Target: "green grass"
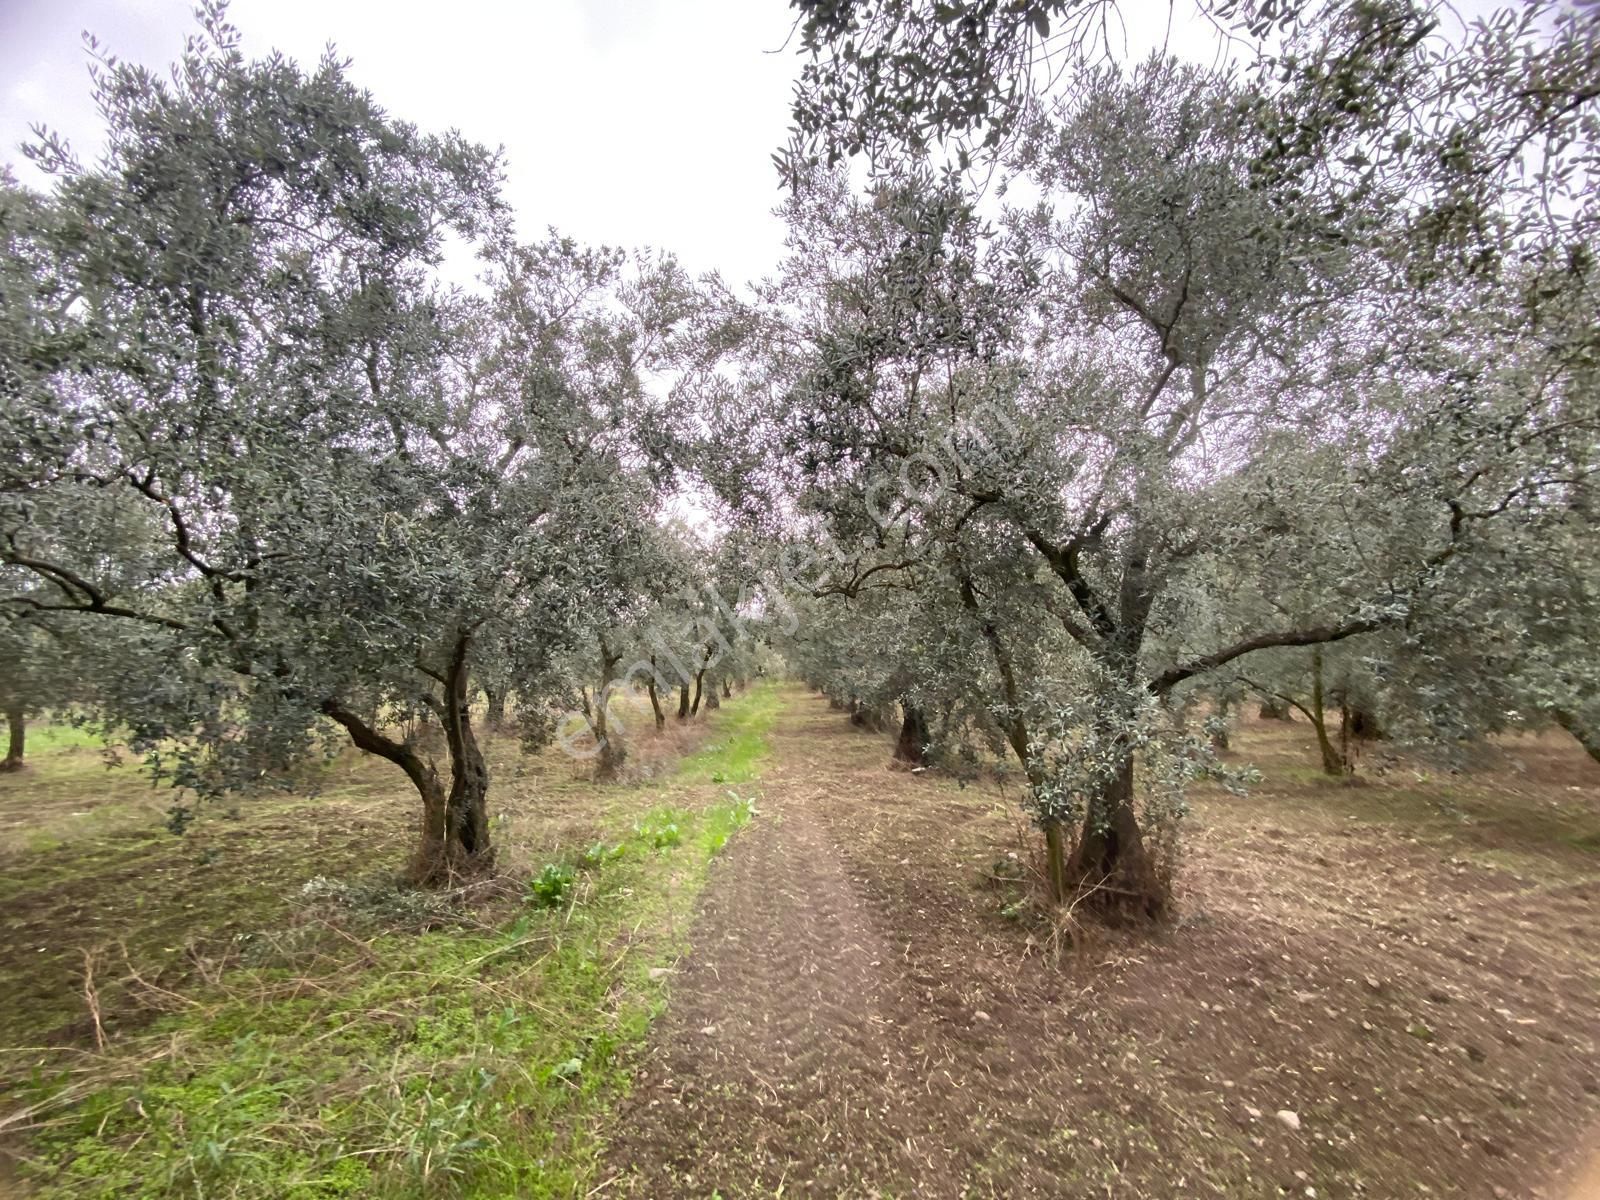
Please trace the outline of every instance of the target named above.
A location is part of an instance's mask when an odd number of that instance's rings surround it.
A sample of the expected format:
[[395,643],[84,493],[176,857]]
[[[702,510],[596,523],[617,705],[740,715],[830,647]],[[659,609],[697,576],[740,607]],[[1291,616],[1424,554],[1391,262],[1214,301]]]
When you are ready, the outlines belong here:
[[[755,778],[781,698],[761,687],[712,714],[711,740],[665,786],[601,788],[534,766],[534,790],[560,819],[561,838],[536,843],[519,892],[461,910],[355,873],[397,855],[405,838],[384,796],[359,774],[342,789],[245,805],[241,820],[209,818],[181,839],[157,829],[83,830],[67,845],[13,854],[15,904],[27,903],[30,939],[49,951],[16,958],[13,999],[34,1045],[68,1015],[83,1022],[82,959],[73,940],[127,926],[131,963],[181,962],[186,927],[228,914],[242,918],[226,972],[165,1002],[172,1011],[148,1026],[115,1030],[107,1054],[6,1053],[6,1115],[22,1108],[35,1126],[22,1168],[40,1200],[176,1196],[258,1198],[579,1197],[596,1181],[599,1119],[626,1089],[632,1055],[666,1001],[666,968],[680,956],[710,861],[755,813],[755,803],[724,783]],[[45,926],[67,896],[83,893],[108,910],[54,947]],[[309,859],[301,819],[333,802],[341,833]],[[77,785],[111,795],[139,777],[99,767]],[[119,998],[116,959],[100,963],[101,997]],[[526,762],[504,769],[511,800]],[[312,866],[337,876],[300,889]],[[43,762],[99,762],[82,750]]]
[[108,744],[107,739],[97,729],[61,721],[30,721],[26,733],[26,753],[28,758],[69,750],[86,749],[100,750]]
[[[550,865],[564,881],[554,901],[532,891],[493,927],[382,933],[365,942],[313,940],[314,949],[229,973],[219,986],[85,1074],[39,1075],[19,1098],[39,1105],[47,1125],[35,1139],[27,1168],[41,1197],[116,1198],[180,1195],[319,1200],[342,1197],[546,1197],[584,1195],[599,1149],[584,1118],[598,1115],[626,1087],[629,1055],[665,1002],[661,970],[678,955],[709,860],[754,813],[750,801],[733,796],[698,810],[661,804],[611,832],[604,843]],[[762,752],[742,741],[763,723],[746,718],[728,762],[751,768]]]
[[756,778],[769,751],[767,736],[782,706],[782,697],[777,689],[768,684],[753,688],[719,711],[720,721],[713,741],[681,760],[678,771],[678,780],[689,783],[744,783]]

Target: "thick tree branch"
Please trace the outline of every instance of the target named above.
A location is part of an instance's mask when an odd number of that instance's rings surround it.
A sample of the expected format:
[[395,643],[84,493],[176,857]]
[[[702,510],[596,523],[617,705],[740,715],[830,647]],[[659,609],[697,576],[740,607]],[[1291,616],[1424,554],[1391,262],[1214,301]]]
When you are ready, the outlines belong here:
[[1109,639],[1116,634],[1116,622],[1110,610],[1083,575],[1080,565],[1080,556],[1083,549],[1101,537],[1110,521],[1110,514],[1103,514],[1089,530],[1060,545],[1052,543],[1036,529],[1024,528],[1022,533],[1047,562],[1089,621],[1093,630],[1100,638]]
[[53,584],[65,594],[71,603],[49,604],[29,596],[4,597],[4,602],[24,606],[34,611],[92,613],[135,620],[175,630],[188,631],[191,627],[182,621],[157,614],[143,613],[110,603],[108,598],[99,588],[69,569],[7,549],[0,556],[0,560],[27,569]]
[[1269,632],[1251,637],[1169,669],[1151,680],[1147,686],[1152,693],[1161,695],[1179,683],[1255,651],[1275,647],[1320,645],[1339,641],[1380,629],[1394,622],[1394,618],[1362,618],[1335,625],[1316,626],[1295,630]]
[[335,700],[327,698],[320,706],[320,711],[344,728],[358,749],[385,759],[400,767],[424,796],[438,787],[437,773],[410,745],[387,737]]
[[1000,675],[1008,713],[1000,723],[1006,737],[1024,770],[1031,774],[1033,768],[1029,733],[1021,710],[1019,690],[1014,667],[1010,654],[993,621],[983,613],[970,577],[963,572],[960,579],[959,591],[963,605],[978,623],[982,634],[989,646]]
[[179,554],[202,574],[214,582],[220,579],[235,582],[244,582],[248,578],[244,574],[215,567],[204,560],[193,549],[190,530],[175,500],[156,489],[153,478],[140,478],[130,473],[126,476],[135,489],[152,501],[161,505],[167,510],[174,532],[174,544]]

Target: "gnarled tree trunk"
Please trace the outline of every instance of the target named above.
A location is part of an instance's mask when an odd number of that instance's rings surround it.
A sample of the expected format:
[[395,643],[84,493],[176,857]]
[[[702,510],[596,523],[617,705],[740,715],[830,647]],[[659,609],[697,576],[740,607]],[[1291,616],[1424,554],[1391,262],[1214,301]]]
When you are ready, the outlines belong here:
[[1213,727],[1210,739],[1213,749],[1219,751],[1226,751],[1230,749],[1230,738],[1229,721],[1233,702],[1225,697],[1219,700],[1216,715],[1216,723]]
[[480,873],[494,862],[486,805],[489,780],[487,766],[471,726],[468,675],[470,634],[463,634],[458,638],[446,676],[446,689],[441,714],[451,765],[451,784],[446,803],[446,838],[441,859],[431,877],[424,875],[422,882],[447,882],[460,875]]
[[1372,710],[1357,703],[1348,705],[1350,734],[1353,738],[1363,741],[1380,741],[1386,739],[1387,734],[1382,723]]
[[[1335,745],[1328,732],[1326,720],[1323,675],[1323,660],[1320,648],[1314,648],[1312,654],[1312,690],[1310,716],[1318,741],[1324,774],[1333,777],[1344,777],[1348,769],[1347,759],[1340,747]],[[1343,725],[1347,732],[1348,726],[1347,720]]]
[[1266,697],[1261,700],[1258,709],[1258,716],[1262,719],[1282,721],[1289,721],[1293,720],[1291,709],[1288,702],[1278,697]]
[[1139,661],[1154,592],[1147,574],[1147,542],[1136,533],[1130,545],[1117,598],[1117,619],[1106,621],[1100,660],[1115,689],[1105,695],[1094,738],[1110,757],[1098,790],[1086,797],[1083,825],[1066,872],[1070,884],[1100,909],[1149,917],[1162,916],[1170,902],[1170,881],[1161,877],[1143,834],[1136,807],[1133,726],[1136,719],[1137,695],[1141,691]]
[[930,738],[926,716],[918,706],[906,700],[901,700],[902,721],[893,756],[895,761],[914,767],[926,766],[926,751]]
[[852,724],[872,732],[882,732],[884,727],[884,720],[880,711],[865,704],[857,699],[852,698],[850,705],[850,719]]
[[616,667],[621,657],[620,652],[613,652],[605,637],[601,636],[599,641],[601,676],[591,720],[593,730],[599,750],[596,779],[606,781],[617,778],[626,759],[626,748],[619,729],[611,728],[609,722],[610,692],[616,673]]
[[691,716],[691,710],[690,689],[688,683],[681,683],[679,690],[679,702],[676,716],[678,721],[685,721]]
[[18,771],[24,766],[26,727],[25,713],[20,705],[8,704],[6,710],[8,737],[7,752],[4,759],[0,761],[0,771]]
[[1168,897],[1146,847],[1135,808],[1134,755],[1131,747],[1123,746],[1109,781],[1088,801],[1078,843],[1065,870],[1071,885],[1088,894],[1098,893],[1096,908],[1133,910],[1148,916],[1159,916],[1166,908]]
[[486,700],[486,722],[491,729],[498,730],[503,727],[506,717],[506,695],[503,690],[487,688],[484,689]]
[[423,886],[443,886],[491,867],[494,861],[486,805],[489,778],[487,768],[472,731],[469,712],[468,667],[471,637],[463,633],[456,641],[445,677],[444,698],[436,703],[451,763],[451,783],[445,788],[432,762],[419,751],[415,742],[393,740],[335,698],[322,701],[321,711],[345,729],[356,747],[401,767],[420,795],[422,815],[418,843],[408,875],[410,881]]

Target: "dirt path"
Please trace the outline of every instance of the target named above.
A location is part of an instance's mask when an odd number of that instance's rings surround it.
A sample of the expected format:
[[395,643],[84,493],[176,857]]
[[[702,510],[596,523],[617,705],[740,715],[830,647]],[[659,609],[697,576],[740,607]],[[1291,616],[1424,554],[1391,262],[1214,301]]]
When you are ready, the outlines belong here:
[[[1007,997],[982,992],[1008,964],[999,957],[963,976],[921,904],[949,904],[926,879],[885,877],[912,862],[883,863],[871,832],[854,823],[872,814],[849,808],[849,792],[817,760],[842,747],[880,782],[907,782],[885,771],[882,747],[862,737],[839,737],[840,716],[808,696],[786,711],[773,734],[774,762],[763,774],[761,815],[718,865],[693,934],[694,950],[673,982],[670,1011],[653,1033],[650,1057],[617,1121],[610,1159],[615,1189],[640,1197],[870,1196],[1063,1195],[1047,1154],[1018,1174],[1022,1157],[1056,1131],[1058,1112],[1033,1090],[1017,1044],[1029,1024],[1024,1013],[994,1036]],[[971,821],[975,813],[911,793],[902,796],[917,824]],[[897,911],[887,900],[910,900]]]
[[705,896],[694,939],[696,948],[673,983],[671,1012],[652,1040],[660,1049],[640,1074],[613,1157],[640,1196],[705,1195],[736,1180],[771,1192],[786,1186],[792,1194],[844,1194],[855,1179],[902,1177],[909,1171],[904,1114],[894,1094],[896,975],[884,931],[805,801],[806,791],[795,763],[796,720],[787,715],[774,735],[779,763],[764,776],[762,814],[721,864]]
[[[1432,1194],[1487,1198],[1555,1195],[1530,1184],[1580,1138],[1575,1127],[1595,1115],[1594,1022],[1540,1039],[1544,1012],[1531,1006],[1592,995],[1592,972],[1565,971],[1558,991],[1546,987],[1548,963],[1532,963],[1525,988],[1501,983],[1496,964],[1474,960],[1470,978],[1442,974],[1460,966],[1453,946],[1424,950],[1264,917],[1239,904],[1215,863],[1206,877],[1220,881],[1216,896],[1191,896],[1192,921],[1174,935],[1095,946],[1092,961],[1052,963],[1029,948],[1036,931],[999,916],[1002,898],[977,883],[1009,838],[1009,803],[991,793],[886,772],[882,742],[855,732],[816,698],[796,695],[775,730],[759,817],[716,865],[694,930],[692,952],[679,968],[631,1096],[618,1108],[599,1195],[722,1197],[1380,1196],[1432,1184]],[[1505,1023],[1495,1012],[1541,1012],[1496,1043],[1487,1030]],[[1484,919],[1527,928],[1526,914],[1503,910]],[[1254,852],[1233,840],[1230,864]]]

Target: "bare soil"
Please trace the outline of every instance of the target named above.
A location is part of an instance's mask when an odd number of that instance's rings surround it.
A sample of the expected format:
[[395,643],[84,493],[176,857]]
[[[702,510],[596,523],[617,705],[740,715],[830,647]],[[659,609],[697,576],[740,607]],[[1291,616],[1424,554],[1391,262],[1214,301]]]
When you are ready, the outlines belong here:
[[1188,834],[1179,919],[1157,931],[1092,932],[1068,947],[1057,926],[1018,906],[1020,886],[994,883],[1014,853],[1026,862],[1033,842],[1015,818],[1015,791],[887,770],[888,742],[852,729],[823,699],[797,695],[776,729],[758,817],[714,867],[699,920],[629,1097],[614,1114],[603,1195],[723,1197],[1579,1197],[1586,1155],[1600,1144],[1600,771],[1561,736],[1513,739],[1465,776],[1375,753],[1358,788],[1320,781],[1307,726],[1251,721],[1235,739],[1237,757],[1260,764],[1267,780],[1247,798],[1202,794]]

